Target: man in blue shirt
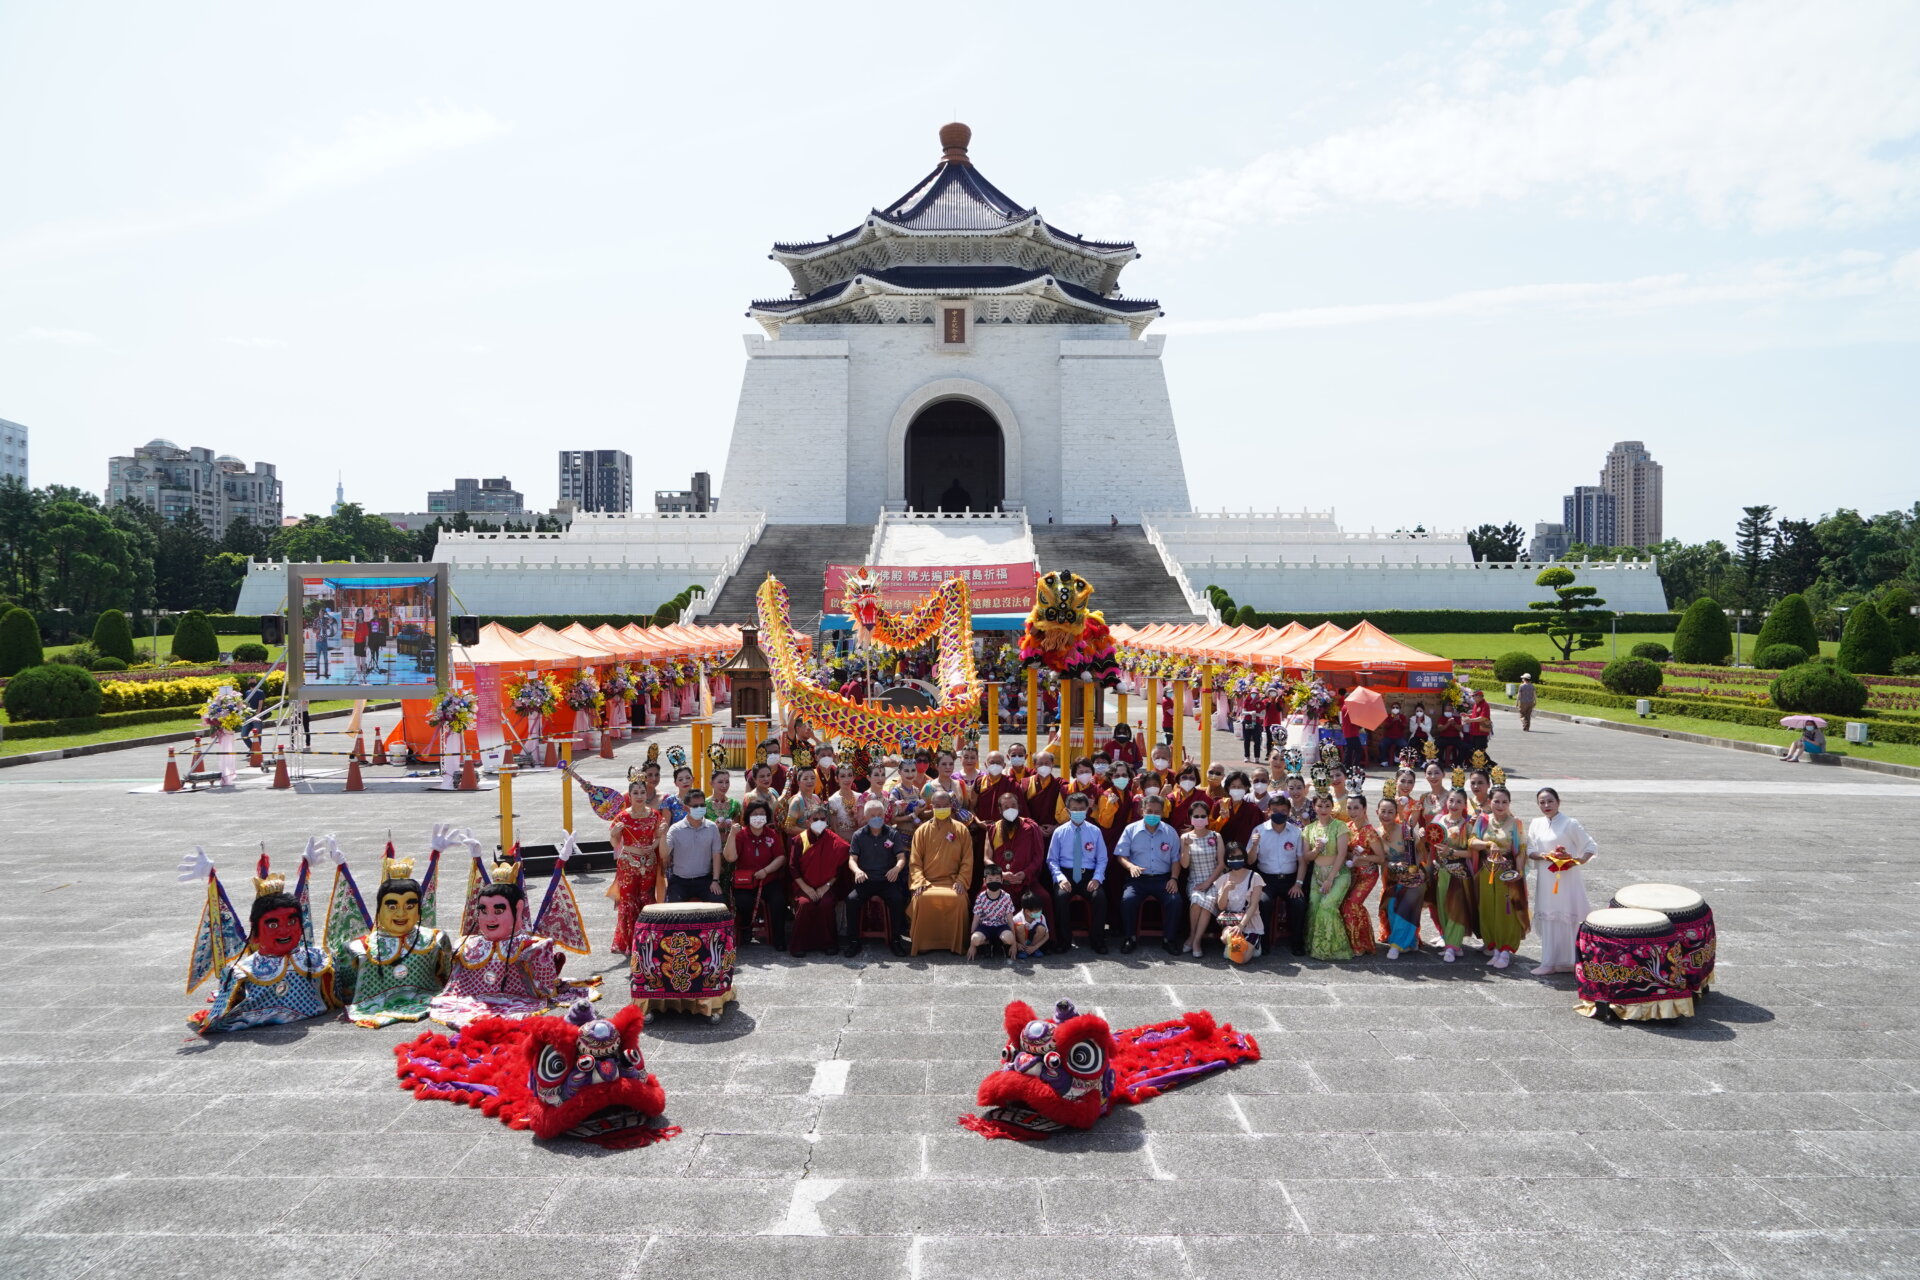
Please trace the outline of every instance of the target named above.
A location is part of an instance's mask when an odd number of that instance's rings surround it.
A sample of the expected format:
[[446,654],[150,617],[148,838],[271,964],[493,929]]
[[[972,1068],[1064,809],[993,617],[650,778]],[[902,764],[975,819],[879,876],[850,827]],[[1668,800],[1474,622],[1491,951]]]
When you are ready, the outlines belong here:
[[1086,903],[1090,922],[1089,935],[1095,954],[1106,954],[1108,949],[1104,939],[1106,899],[1103,889],[1108,855],[1104,833],[1089,817],[1089,796],[1085,793],[1076,793],[1066,798],[1068,821],[1054,829],[1050,840],[1047,860],[1056,885],[1056,911],[1063,950],[1072,948],[1072,898],[1080,898]]
[[1164,818],[1164,800],[1158,796],[1148,796],[1143,803],[1143,817],[1124,828],[1115,850],[1115,857],[1131,876],[1121,898],[1122,953],[1131,953],[1137,945],[1137,926],[1142,903],[1149,898],[1159,903],[1163,949],[1170,955],[1178,950],[1177,938],[1184,918],[1178,884],[1181,836]]

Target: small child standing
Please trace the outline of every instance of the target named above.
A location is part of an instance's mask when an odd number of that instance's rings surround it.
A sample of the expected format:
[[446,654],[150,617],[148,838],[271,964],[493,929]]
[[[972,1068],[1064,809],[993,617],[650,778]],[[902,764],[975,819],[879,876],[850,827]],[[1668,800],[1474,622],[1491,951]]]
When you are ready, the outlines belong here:
[[1014,958],[1019,959],[1031,959],[1043,953],[1049,938],[1049,930],[1041,899],[1037,892],[1027,891],[1021,901],[1021,910],[1013,917],[1011,926],[1014,940]]
[[995,877],[986,881],[982,891],[975,901],[973,911],[973,930],[967,955],[968,960],[976,959],[979,948],[992,939],[1011,948],[1016,939],[1009,926],[1016,909],[1014,899],[1005,892],[1003,882]]

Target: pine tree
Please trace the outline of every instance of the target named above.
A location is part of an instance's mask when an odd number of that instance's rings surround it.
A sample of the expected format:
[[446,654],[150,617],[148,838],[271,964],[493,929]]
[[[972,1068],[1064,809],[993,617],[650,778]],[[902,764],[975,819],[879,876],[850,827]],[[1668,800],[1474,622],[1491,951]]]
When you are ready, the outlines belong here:
[[1515,625],[1514,632],[1524,634],[1544,634],[1560,651],[1563,660],[1569,660],[1574,652],[1599,646],[1604,640],[1600,630],[1614,615],[1604,608],[1606,601],[1596,597],[1596,587],[1574,585],[1577,576],[1571,569],[1555,566],[1542,571],[1535,580],[1537,586],[1554,590],[1555,599],[1548,601],[1531,601],[1528,608],[1548,615],[1541,620]]
[[1913,592],[1903,587],[1896,587],[1882,594],[1876,604],[1887,622],[1895,643],[1895,657],[1920,652],[1920,619],[1911,612],[1917,602]]
[[1768,599],[1767,581],[1768,553],[1774,534],[1773,515],[1775,510],[1770,504],[1743,507],[1744,515],[1736,527],[1736,544],[1739,562],[1744,570],[1746,587],[1744,599],[1749,606],[1759,606]]

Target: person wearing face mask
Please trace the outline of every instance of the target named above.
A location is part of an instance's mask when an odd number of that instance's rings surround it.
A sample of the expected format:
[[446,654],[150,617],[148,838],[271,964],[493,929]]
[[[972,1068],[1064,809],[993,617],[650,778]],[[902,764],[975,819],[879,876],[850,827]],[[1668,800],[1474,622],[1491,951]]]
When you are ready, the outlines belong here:
[[[1106,776],[1097,778],[1099,790],[1093,809],[1093,819],[1101,828],[1111,855],[1115,851],[1126,828],[1135,818],[1134,810],[1137,794],[1133,784],[1133,766],[1126,762],[1115,760]],[[1128,877],[1115,871],[1107,879],[1108,917],[1110,928],[1115,927],[1120,919],[1122,900]]]
[[721,901],[722,843],[718,827],[705,819],[705,796],[699,789],[689,788],[685,798],[685,816],[672,824],[667,831],[668,864],[668,902],[694,901]]
[[1022,786],[1023,790],[1027,781],[1032,775],[1027,749],[1023,744],[1015,743],[1007,749],[1008,767],[1007,775]]
[[1386,767],[1392,767],[1397,764],[1399,754],[1407,744],[1408,726],[1406,717],[1399,701],[1390,702],[1387,716],[1377,731],[1378,751],[1376,758],[1379,764]]
[[848,938],[844,954],[849,958],[859,955],[863,946],[864,917],[868,903],[877,900],[884,904],[889,948],[898,956],[905,955],[908,838],[885,824],[887,805],[879,799],[870,799],[863,805],[863,822],[851,839],[853,884],[845,897]]
[[1089,815],[1090,796],[1076,793],[1067,803],[1067,822],[1056,828],[1049,840],[1047,860],[1054,882],[1058,905],[1057,913],[1058,935],[1062,951],[1072,948],[1072,899],[1079,898],[1088,903],[1090,944],[1097,954],[1106,954],[1108,949],[1104,938],[1107,900],[1103,889],[1107,871],[1108,852],[1104,835]]
[[1268,800],[1268,823],[1255,829],[1249,839],[1248,855],[1266,883],[1263,905],[1265,937],[1277,947],[1284,937],[1293,956],[1306,954],[1306,892],[1302,872],[1303,837],[1299,827],[1292,822],[1291,804],[1285,795],[1275,794]]
[[772,820],[773,804],[751,793],[743,807],[743,821],[722,856],[731,865],[736,947],[743,950],[753,938],[754,919],[762,915],[767,922],[770,944],[780,950],[787,946],[788,897],[786,871],[788,848],[785,832]]
[[1055,812],[1055,825],[1067,821],[1067,802],[1076,795],[1088,797],[1089,811],[1098,821],[1095,801],[1098,793],[1105,788],[1094,771],[1092,760],[1082,757],[1074,761],[1070,779],[1063,783]]
[[1198,798],[1175,801],[1189,810],[1189,827],[1182,837],[1181,865],[1186,869],[1189,906],[1187,933],[1189,954],[1199,958],[1203,954],[1205,927],[1211,911],[1211,888],[1223,869],[1224,842],[1211,825],[1212,808],[1201,792],[1187,793]]
[[1057,936],[1052,879],[1047,866],[1047,842],[1038,825],[1026,817],[1017,790],[1001,793],[998,811],[986,826],[983,871],[999,874],[1013,896],[1019,897],[1030,891],[1039,895],[1050,923],[1050,933]]
[[1216,802],[1214,812],[1214,825],[1225,841],[1244,847],[1253,830],[1265,820],[1266,816],[1259,804],[1251,798],[1251,785],[1248,775],[1243,771],[1235,770],[1225,776],[1225,796]]
[[1143,758],[1140,744],[1131,726],[1123,721],[1116,724],[1102,748],[1116,767],[1124,763],[1137,770],[1141,765]]
[[1251,955],[1242,958],[1258,958],[1263,940],[1264,924],[1261,908],[1265,883],[1263,877],[1252,867],[1244,850],[1238,844],[1228,843],[1223,870],[1210,891],[1207,909],[1208,919],[1219,927],[1219,934],[1231,960],[1237,955],[1231,941],[1236,933],[1251,943]]
[[1060,821],[1062,788],[1062,781],[1056,775],[1056,761],[1052,752],[1043,750],[1037,755],[1033,775],[1028,779],[1025,787],[1027,812],[1050,838],[1055,825]]
[[1005,754],[999,751],[992,751],[987,755],[985,769],[976,794],[976,811],[982,822],[998,821],[1005,801],[1011,799],[1019,809],[1021,818],[1027,817],[1024,788],[1020,781],[1010,776]]
[[847,842],[831,830],[827,805],[816,803],[807,816],[807,825],[793,845],[791,862],[794,917],[791,929],[789,953],[797,959],[816,949],[832,953],[840,950],[834,914],[839,902],[839,875],[847,867],[849,852]]
[[1259,711],[1249,703],[1241,711],[1238,720],[1245,761],[1252,762],[1259,760],[1262,735],[1262,724]]
[[1178,878],[1182,854],[1181,835],[1164,820],[1165,803],[1161,796],[1142,797],[1142,817],[1126,826],[1116,847],[1115,856],[1129,875],[1121,899],[1122,954],[1131,954],[1136,946],[1140,909],[1145,900],[1155,901],[1159,907],[1163,949],[1170,955],[1177,951],[1182,918]]
[[1150,769],[1163,780],[1170,780],[1175,776],[1173,766],[1170,746],[1162,744],[1153,747],[1151,754]]
[[912,899],[909,908],[912,955],[931,949],[944,949],[963,954],[968,936],[968,889],[975,863],[970,829],[957,819],[952,795],[940,792],[932,797],[931,815],[913,834],[909,864]]
[[1173,787],[1168,793],[1170,807],[1169,818],[1177,829],[1183,833],[1190,828],[1192,802],[1196,799],[1206,799],[1206,793],[1200,789],[1200,772],[1196,766],[1188,765],[1180,770]]

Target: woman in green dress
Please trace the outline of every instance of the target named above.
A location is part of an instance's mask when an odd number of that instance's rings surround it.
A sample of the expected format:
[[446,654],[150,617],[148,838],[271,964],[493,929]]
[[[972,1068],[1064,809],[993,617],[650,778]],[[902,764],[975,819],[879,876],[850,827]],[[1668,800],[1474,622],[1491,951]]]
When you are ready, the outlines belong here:
[[1440,934],[1443,961],[1453,963],[1459,958],[1468,929],[1479,927],[1475,899],[1477,860],[1471,846],[1474,832],[1473,823],[1469,817],[1467,792],[1456,788],[1448,794],[1445,809],[1438,821],[1425,827],[1424,836],[1435,879],[1432,912]]
[[1306,827],[1303,834],[1310,887],[1308,898],[1308,949],[1313,958],[1324,960],[1347,960],[1354,956],[1341,908],[1351,883],[1352,871],[1348,856],[1350,828],[1334,815],[1334,800],[1323,792],[1314,798],[1314,818]]
[[1479,934],[1490,953],[1489,965],[1497,970],[1506,968],[1530,927],[1524,875],[1526,852],[1526,830],[1511,813],[1511,797],[1506,787],[1491,787],[1485,809],[1475,818],[1469,847],[1481,856],[1476,878],[1478,889]]

